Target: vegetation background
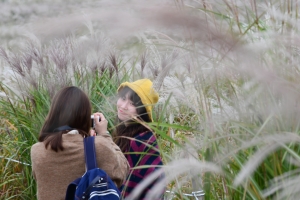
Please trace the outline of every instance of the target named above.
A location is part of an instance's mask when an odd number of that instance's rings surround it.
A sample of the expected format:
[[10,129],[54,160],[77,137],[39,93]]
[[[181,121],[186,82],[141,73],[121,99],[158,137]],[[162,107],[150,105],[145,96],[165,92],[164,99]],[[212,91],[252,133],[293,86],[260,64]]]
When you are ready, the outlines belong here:
[[[174,192],[173,199],[193,199],[185,195],[203,189],[205,193],[204,199],[300,199],[299,173],[300,155],[299,118],[300,114],[299,71],[299,27],[299,0],[182,0],[146,1],[124,0],[117,1],[43,0],[0,0],[0,199],[35,199],[36,185],[31,175],[30,156],[30,148],[37,140],[38,134],[50,105],[51,98],[56,91],[65,86],[76,85],[86,91],[91,99],[94,111],[103,111],[109,120],[109,128],[112,129],[116,115],[114,111],[116,89],[119,83],[127,80],[131,81],[145,77],[152,79],[156,88],[160,94],[160,100],[154,111],[154,123],[147,124],[156,132],[165,164],[164,168],[169,190]],[[156,186],[157,191],[162,188],[161,183]]]

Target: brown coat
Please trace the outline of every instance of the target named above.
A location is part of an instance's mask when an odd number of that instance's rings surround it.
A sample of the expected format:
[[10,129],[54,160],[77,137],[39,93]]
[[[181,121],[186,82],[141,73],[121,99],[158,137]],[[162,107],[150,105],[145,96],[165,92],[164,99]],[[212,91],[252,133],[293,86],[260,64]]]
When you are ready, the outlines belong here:
[[[31,151],[32,171],[37,183],[37,200],[64,200],[67,187],[72,181],[80,177],[84,174],[85,170],[84,148],[83,143],[83,137],[78,134],[63,134],[63,147],[66,148],[62,151],[56,152],[49,147],[46,150],[44,143],[40,142],[37,143],[32,146]],[[109,135],[102,136],[96,136],[95,141],[96,154],[98,166],[105,171],[118,186],[121,186],[128,173],[129,167],[128,163],[122,152],[120,150],[118,146],[114,143]]]

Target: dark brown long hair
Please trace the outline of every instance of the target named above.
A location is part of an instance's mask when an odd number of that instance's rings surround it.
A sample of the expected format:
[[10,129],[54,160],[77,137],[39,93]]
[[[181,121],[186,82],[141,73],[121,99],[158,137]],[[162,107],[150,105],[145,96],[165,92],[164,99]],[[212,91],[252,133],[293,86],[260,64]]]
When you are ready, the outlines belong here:
[[126,86],[119,91],[118,96],[120,98],[126,97],[127,93],[128,97],[133,103],[135,105],[138,116],[137,115],[138,120],[133,121],[127,121],[126,124],[117,117],[117,125],[115,129],[113,134],[114,138],[114,142],[119,146],[122,151],[122,152],[126,152],[128,149],[130,144],[130,140],[126,138],[121,137],[123,136],[128,137],[134,137],[140,133],[145,132],[150,130],[142,124],[137,121],[147,122],[151,122],[151,120],[140,98],[133,90]]
[[59,150],[63,151],[62,140],[62,135],[68,131],[54,131],[56,128],[67,125],[72,128],[77,129],[79,133],[83,136],[88,136],[91,124],[90,115],[91,117],[91,104],[89,99],[85,93],[79,88],[74,86],[62,88],[54,97],[49,112],[40,132],[39,138],[38,140],[45,143],[46,149],[50,145],[51,149],[57,152]]

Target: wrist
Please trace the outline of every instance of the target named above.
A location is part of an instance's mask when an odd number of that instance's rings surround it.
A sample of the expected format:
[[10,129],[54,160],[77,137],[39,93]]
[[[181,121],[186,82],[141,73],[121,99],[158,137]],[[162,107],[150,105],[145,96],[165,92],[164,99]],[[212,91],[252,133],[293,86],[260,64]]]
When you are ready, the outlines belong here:
[[103,131],[105,132],[100,132],[96,134],[99,135],[106,135],[106,134],[110,136],[112,135],[108,132],[110,131]]

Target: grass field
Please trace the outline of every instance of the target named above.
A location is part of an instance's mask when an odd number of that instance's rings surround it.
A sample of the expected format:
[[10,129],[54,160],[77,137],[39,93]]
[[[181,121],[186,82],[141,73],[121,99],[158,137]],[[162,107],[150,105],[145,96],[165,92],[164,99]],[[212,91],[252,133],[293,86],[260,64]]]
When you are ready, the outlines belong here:
[[64,86],[75,85],[83,89],[89,96],[93,105],[93,111],[102,111],[109,121],[109,129],[114,129],[116,90],[119,84],[124,81],[131,81],[146,77],[151,79],[160,95],[160,100],[154,110],[154,123],[147,124],[157,135],[164,160],[168,189],[176,193],[175,199],[193,199],[182,194],[204,189],[206,200],[275,199],[300,199],[299,188],[300,143],[299,128],[300,111],[299,72],[299,43],[299,0],[293,0],[234,0],[164,1],[120,1],[116,2],[104,1],[25,1],[1,0],[0,5],[0,178],[0,199],[35,199],[36,185],[31,175],[30,156],[30,148],[37,140],[38,134],[49,108],[51,99],[55,92]]

